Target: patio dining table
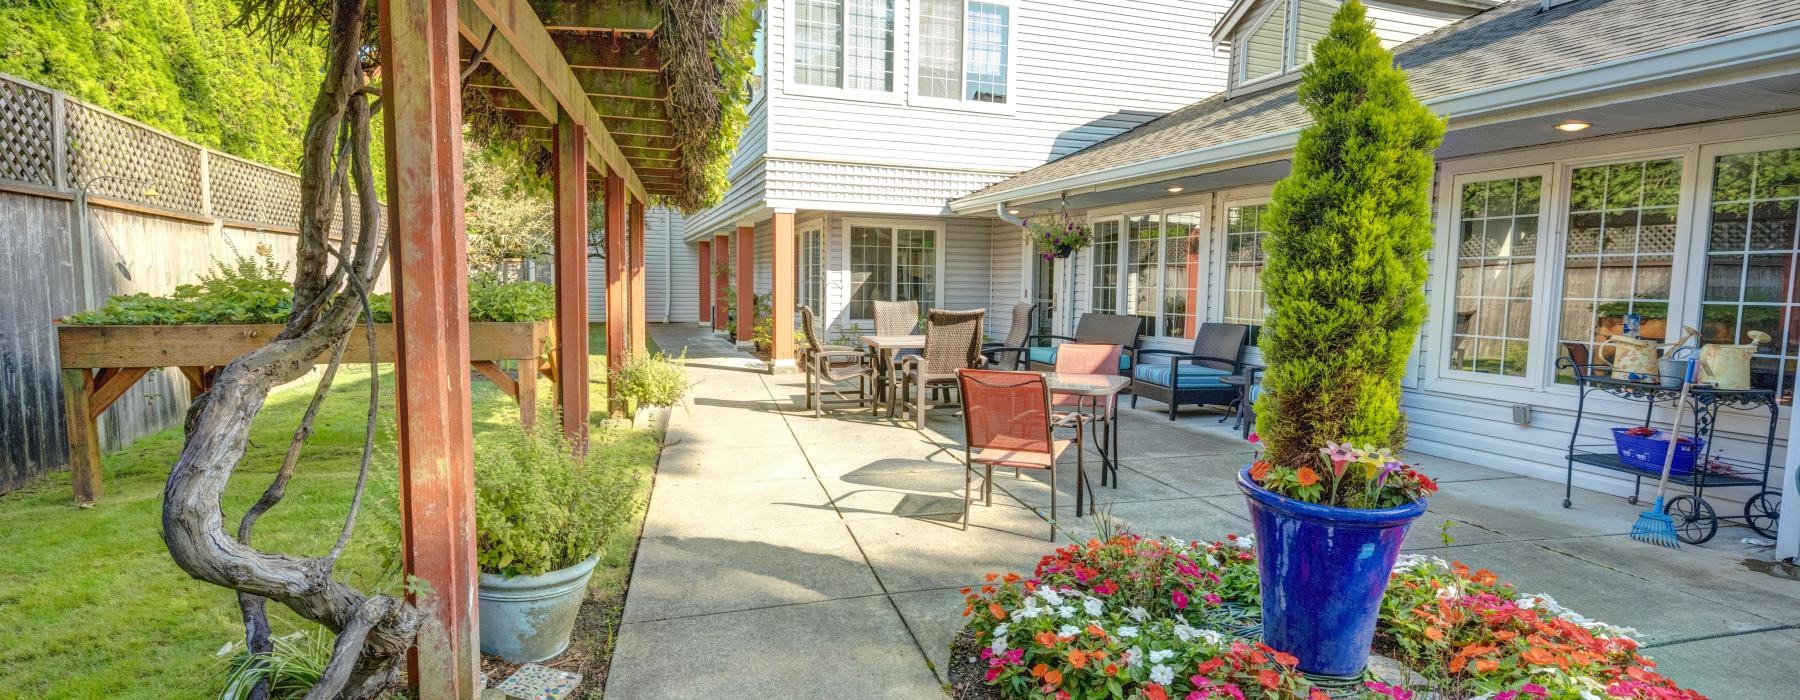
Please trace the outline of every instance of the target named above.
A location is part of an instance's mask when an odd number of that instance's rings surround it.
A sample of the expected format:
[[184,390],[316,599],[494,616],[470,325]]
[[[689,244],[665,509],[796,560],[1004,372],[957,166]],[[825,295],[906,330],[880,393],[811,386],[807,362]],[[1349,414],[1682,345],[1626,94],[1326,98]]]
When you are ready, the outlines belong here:
[[906,335],[859,335],[858,340],[875,355],[877,370],[880,374],[877,386],[877,405],[890,401],[890,397],[898,390],[893,385],[894,374],[892,371],[895,357],[899,352],[909,350],[922,350],[925,345],[925,334],[910,334]]
[[[1095,422],[1105,427],[1096,450],[1102,459],[1101,472],[1103,486],[1109,484],[1116,489],[1118,477],[1117,451],[1118,423],[1118,396],[1131,383],[1128,377],[1106,374],[1043,372],[1047,386],[1052,395],[1076,396],[1081,399],[1081,408],[1091,410],[1089,414]],[[1084,484],[1077,483],[1077,513],[1082,512]]]

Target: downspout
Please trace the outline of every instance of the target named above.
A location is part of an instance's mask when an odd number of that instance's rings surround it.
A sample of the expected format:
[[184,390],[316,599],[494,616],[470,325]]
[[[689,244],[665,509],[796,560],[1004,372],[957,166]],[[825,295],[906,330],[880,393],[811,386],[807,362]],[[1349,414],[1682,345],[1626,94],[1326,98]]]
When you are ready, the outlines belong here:
[[1024,219],[1010,213],[1007,208],[1008,203],[1003,201],[995,204],[995,212],[1002,221],[1024,228],[1028,225]]

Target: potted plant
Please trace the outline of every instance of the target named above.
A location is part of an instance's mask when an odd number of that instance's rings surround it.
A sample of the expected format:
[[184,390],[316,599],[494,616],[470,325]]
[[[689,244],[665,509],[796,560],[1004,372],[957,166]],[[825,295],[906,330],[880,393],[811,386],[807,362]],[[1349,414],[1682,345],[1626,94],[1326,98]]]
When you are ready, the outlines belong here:
[[598,458],[584,460],[576,456],[560,431],[549,429],[527,431],[511,426],[494,434],[483,434],[475,454],[477,559],[480,571],[478,593],[482,652],[513,663],[535,662],[555,657],[567,648],[576,617],[604,542],[629,517],[635,496],[633,471],[602,463]]
[[1257,535],[1265,641],[1298,657],[1303,671],[1330,676],[1352,676],[1364,669],[1382,594],[1408,524],[1425,511],[1424,498],[1436,489],[1433,481],[1374,446],[1399,447],[1406,428],[1399,406],[1402,377],[1426,310],[1423,290],[1432,240],[1429,191],[1433,170],[1431,153],[1442,139],[1443,122],[1413,97],[1391,54],[1381,46],[1359,0],[1344,2],[1305,69],[1297,91],[1314,122],[1300,133],[1290,176],[1276,185],[1271,202],[1263,284],[1269,310],[1259,343],[1268,367],[1256,408],[1257,436],[1266,450],[1262,459],[1239,474],[1238,484],[1248,501]]
[[663,429],[666,425],[668,409],[683,399],[691,385],[685,370],[685,353],[676,358],[660,352],[629,360],[616,378],[620,394],[635,404],[633,427]]
[[1090,245],[1092,241],[1091,230],[1084,224],[1072,217],[1064,210],[1055,215],[1047,214],[1029,219],[1027,223],[1027,230],[1031,233],[1037,249],[1046,260],[1057,258],[1068,258],[1076,252]]

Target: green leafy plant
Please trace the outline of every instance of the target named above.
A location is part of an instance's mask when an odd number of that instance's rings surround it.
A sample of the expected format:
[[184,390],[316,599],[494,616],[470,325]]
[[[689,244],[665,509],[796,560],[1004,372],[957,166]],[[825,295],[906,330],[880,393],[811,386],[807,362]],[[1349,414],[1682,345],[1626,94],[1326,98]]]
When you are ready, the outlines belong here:
[[267,682],[268,697],[274,700],[302,699],[321,678],[328,664],[332,649],[332,636],[322,629],[302,630],[272,638],[272,652],[258,654],[250,654],[241,639],[222,647],[217,655],[225,659],[218,672],[225,686],[220,695],[221,700],[245,700],[254,697],[253,690],[261,683]]
[[619,393],[626,398],[634,400],[638,406],[672,406],[684,398],[691,384],[685,369],[685,352],[680,356],[671,356],[664,353],[656,353],[629,360],[620,371],[616,380]]
[[257,324],[285,323],[292,308],[293,289],[287,264],[278,262],[266,250],[249,257],[241,254],[233,248],[234,260],[229,264],[215,258],[211,269],[201,274],[197,283],[179,285],[170,296],[157,296],[141,293],[113,297],[101,308],[72,314],[64,319],[64,323],[74,325]]
[[772,293],[755,294],[753,307],[754,319],[752,330],[752,340],[759,349],[766,349],[772,345],[773,336]]
[[471,321],[498,322],[529,322],[555,318],[555,289],[547,283],[527,281],[501,283],[491,275],[477,275],[471,282],[469,288],[469,315]]
[[1067,257],[1075,252],[1088,247],[1092,242],[1091,230],[1081,221],[1071,216],[1066,210],[1055,215],[1047,214],[1029,219],[1027,223],[1027,229],[1030,233],[1042,258],[1048,260],[1060,257]]
[[1267,218],[1266,265],[1262,278],[1269,312],[1259,342],[1268,366],[1257,410],[1257,430],[1272,464],[1297,469],[1314,463],[1326,439],[1398,447],[1404,442],[1405,426],[1399,402],[1406,362],[1425,316],[1426,256],[1432,244],[1429,188],[1433,172],[1432,152],[1442,139],[1445,123],[1412,95],[1402,71],[1379,41],[1360,1],[1346,0],[1304,71],[1297,92],[1315,122],[1301,131],[1290,175],[1275,186]]
[[609,536],[625,522],[635,505],[635,473],[597,451],[584,460],[575,454],[561,432],[547,427],[527,432],[515,425],[484,436],[475,449],[477,560],[481,572],[509,576],[536,575],[571,566],[596,555]]

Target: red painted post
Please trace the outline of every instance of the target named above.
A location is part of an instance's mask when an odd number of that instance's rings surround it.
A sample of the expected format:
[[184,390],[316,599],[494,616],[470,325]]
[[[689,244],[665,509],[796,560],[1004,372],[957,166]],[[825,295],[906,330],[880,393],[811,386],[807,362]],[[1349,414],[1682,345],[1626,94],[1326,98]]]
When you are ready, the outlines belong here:
[[793,367],[796,305],[796,283],[797,249],[794,212],[774,212],[772,221],[771,316],[772,321],[770,354],[773,368]]
[[755,317],[754,289],[755,267],[754,263],[755,231],[754,226],[745,226],[739,225],[735,239],[737,251],[736,261],[737,285],[737,305],[736,324],[737,344],[751,344]]
[[425,0],[379,0],[389,233],[392,242],[391,269],[396,327],[397,429],[405,572],[429,585],[429,591],[408,595],[432,614],[420,630],[409,662],[410,682],[426,700],[470,699],[479,692],[474,507],[463,187],[457,3]]
[[729,288],[729,278],[732,256],[731,239],[730,235],[716,235],[713,247],[716,266],[714,274],[714,310],[712,327],[715,331],[726,330],[729,322],[729,312],[726,299]]
[[634,199],[628,208],[631,252],[629,258],[630,298],[631,302],[630,315],[629,340],[632,358],[641,358],[647,353],[647,345],[646,254],[646,215],[645,204]]
[[696,269],[698,292],[698,301],[697,308],[700,323],[710,323],[712,319],[712,277],[716,274],[713,269],[711,243],[707,241],[702,241],[697,244],[697,253],[698,261]]
[[554,274],[556,295],[557,361],[556,395],[565,436],[578,451],[585,453],[590,409],[588,385],[588,366],[587,191],[586,133],[584,127],[573,122],[565,112],[554,129],[552,155],[554,199]]
[[627,255],[626,205],[623,179],[615,172],[609,170],[606,176],[604,192],[605,258],[606,291],[605,318],[608,408],[609,416],[624,417],[625,405],[617,390],[616,377],[629,353],[627,334],[629,324],[626,314],[630,305],[626,275]]

